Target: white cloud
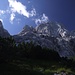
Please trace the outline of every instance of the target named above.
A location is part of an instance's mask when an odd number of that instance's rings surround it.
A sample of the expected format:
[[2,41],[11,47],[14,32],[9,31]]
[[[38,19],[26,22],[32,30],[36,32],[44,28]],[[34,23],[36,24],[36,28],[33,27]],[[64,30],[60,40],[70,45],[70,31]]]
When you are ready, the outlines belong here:
[[26,5],[25,7],[21,2],[17,2],[16,0],[8,0],[9,4],[10,9],[11,7],[12,12],[15,12],[13,13],[17,12],[19,14],[23,15],[27,17],[29,17],[29,13],[27,11]]
[[35,8],[33,8],[30,13],[29,15],[32,17],[32,16],[36,16],[36,12]]
[[47,16],[43,13],[42,17],[37,19],[35,19],[35,22],[37,25],[43,23],[47,23],[49,20]]
[[30,12],[28,10],[27,12],[27,7],[20,2],[19,2],[16,0],[8,0],[9,4],[9,7],[11,12],[10,19],[11,24],[15,18],[15,14],[16,15],[15,13],[19,13],[17,14],[23,15],[23,16],[28,18],[31,17],[36,16],[36,11],[34,7]]
[[13,21],[15,17],[15,15],[16,14],[12,13],[10,19],[10,21],[13,25]]
[[[35,16],[36,16],[36,12],[35,8],[31,8],[30,12],[29,10],[28,12],[27,7],[20,2],[16,0],[8,0],[9,5],[8,9],[4,10],[0,10],[0,16],[3,16],[1,15],[7,16],[8,13],[10,16],[10,18],[9,19],[11,24],[13,24],[14,18],[16,21],[16,16],[17,14],[22,15],[27,18],[29,18]],[[30,2],[29,0],[28,2]]]
[[16,0],[8,0],[10,9],[11,9],[11,12],[15,13],[13,14],[17,13],[24,16],[28,18],[36,15],[36,10],[34,8],[29,12],[27,11],[27,7],[20,2],[19,2]]
[[4,10],[0,10],[0,15],[4,14],[6,12]]
[[6,9],[8,10],[0,10],[0,16],[3,15],[5,15],[7,13],[11,13],[10,9]]

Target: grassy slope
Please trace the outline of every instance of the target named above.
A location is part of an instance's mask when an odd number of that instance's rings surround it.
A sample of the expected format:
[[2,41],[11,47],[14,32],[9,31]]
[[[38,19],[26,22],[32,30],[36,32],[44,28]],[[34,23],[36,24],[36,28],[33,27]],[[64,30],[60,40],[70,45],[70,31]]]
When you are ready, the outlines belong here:
[[73,70],[72,72],[70,68],[67,68],[60,63],[56,62],[49,61],[39,60],[25,59],[21,60],[13,60],[13,62],[7,63],[2,63],[0,66],[0,72],[1,70],[0,75],[53,75],[55,71],[56,72],[60,72],[59,73],[64,70],[65,71],[67,72],[65,73],[71,73],[75,74],[75,73]]

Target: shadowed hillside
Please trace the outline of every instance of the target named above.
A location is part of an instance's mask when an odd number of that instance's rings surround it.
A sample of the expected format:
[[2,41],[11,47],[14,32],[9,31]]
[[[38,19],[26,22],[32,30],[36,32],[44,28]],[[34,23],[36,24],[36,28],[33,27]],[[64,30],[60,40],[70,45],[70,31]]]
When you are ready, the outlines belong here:
[[65,57],[61,58],[58,53],[54,50],[53,50],[46,48],[42,48],[41,46],[37,45],[35,47],[34,43],[30,42],[31,43],[23,43],[25,42],[18,44],[16,44],[16,43],[12,37],[8,38],[1,38],[0,36],[0,75],[17,75],[15,74],[21,75],[25,75],[23,74],[30,75],[54,75],[55,72],[61,73],[61,71],[65,71],[66,75],[68,72],[68,75],[75,74],[75,61],[72,59],[68,59]]

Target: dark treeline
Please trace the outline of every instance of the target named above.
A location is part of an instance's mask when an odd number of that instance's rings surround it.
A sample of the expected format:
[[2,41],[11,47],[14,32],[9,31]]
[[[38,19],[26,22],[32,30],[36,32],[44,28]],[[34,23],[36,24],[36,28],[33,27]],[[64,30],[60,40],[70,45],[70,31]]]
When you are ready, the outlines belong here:
[[43,48],[40,46],[39,45],[35,46],[35,44],[31,42],[29,43],[23,43],[25,42],[18,44],[16,44],[16,43],[12,37],[8,38],[1,38],[0,36],[0,63],[10,62],[14,60],[18,60],[16,59],[20,60],[24,60],[25,58],[28,59],[44,60],[56,62],[60,62],[61,64],[67,66],[65,67],[70,67],[74,70],[75,70],[74,65],[75,67],[75,62],[71,59],[67,59],[66,57],[64,58],[65,57],[61,58],[58,53],[54,50],[49,49],[45,48]]
[[16,43],[12,37],[8,38],[1,38],[0,36],[0,58],[1,62],[2,60],[6,61],[4,60],[9,61],[13,59],[22,58],[27,58],[36,59],[49,60],[56,60],[56,61],[60,59],[60,58],[59,54],[55,51],[50,49],[44,48],[43,48],[40,46],[39,45],[35,46],[32,42],[28,43],[23,43],[25,42],[18,44],[16,44]]

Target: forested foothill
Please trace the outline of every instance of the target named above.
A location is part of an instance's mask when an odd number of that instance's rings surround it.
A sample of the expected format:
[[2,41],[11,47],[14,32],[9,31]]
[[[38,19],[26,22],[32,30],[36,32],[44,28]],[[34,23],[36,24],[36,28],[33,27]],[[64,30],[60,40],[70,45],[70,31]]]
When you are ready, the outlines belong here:
[[39,45],[35,45],[32,41],[28,43],[23,42],[21,43],[16,43],[14,39],[12,37],[6,38],[1,38],[0,36],[0,75],[18,75],[16,74],[21,75],[55,75],[53,74],[57,72],[60,73],[63,71],[65,71],[66,75],[75,75],[75,62],[74,57],[69,58],[69,59],[66,57],[60,57],[58,53],[54,50],[46,48],[43,48]]

